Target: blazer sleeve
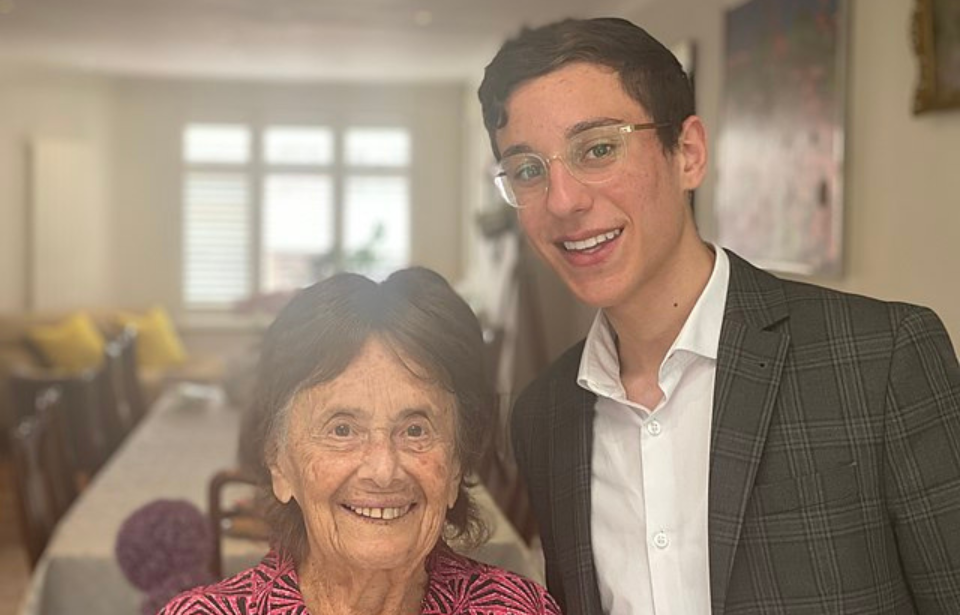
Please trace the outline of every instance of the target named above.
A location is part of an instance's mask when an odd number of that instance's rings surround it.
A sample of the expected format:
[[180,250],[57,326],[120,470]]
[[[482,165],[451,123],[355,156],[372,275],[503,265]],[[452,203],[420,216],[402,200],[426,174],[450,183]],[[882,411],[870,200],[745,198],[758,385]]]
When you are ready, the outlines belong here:
[[904,571],[918,614],[953,613],[960,603],[960,367],[944,326],[933,312],[925,308],[911,307],[898,324],[886,392],[884,460],[886,497]]
[[530,388],[522,393],[514,405],[511,415],[511,425],[510,438],[514,456],[520,473],[527,487],[529,499],[537,520],[545,562],[545,577],[547,588],[552,596],[563,606],[565,595],[561,577],[556,564],[557,560],[552,527],[550,517],[546,510],[551,500],[545,476],[548,472],[543,431],[546,426],[539,424],[542,419],[541,414],[536,411],[539,405],[544,402],[540,393]]

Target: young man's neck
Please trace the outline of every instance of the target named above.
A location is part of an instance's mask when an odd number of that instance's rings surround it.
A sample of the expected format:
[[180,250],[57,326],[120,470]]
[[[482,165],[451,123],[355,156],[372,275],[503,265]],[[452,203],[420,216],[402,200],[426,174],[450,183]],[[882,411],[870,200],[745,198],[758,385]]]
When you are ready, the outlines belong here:
[[621,378],[629,398],[645,405],[659,400],[658,373],[661,364],[707,284],[713,269],[715,256],[709,246],[698,238],[685,249],[686,256],[679,259],[652,284],[644,294],[619,305],[604,310],[617,336]]

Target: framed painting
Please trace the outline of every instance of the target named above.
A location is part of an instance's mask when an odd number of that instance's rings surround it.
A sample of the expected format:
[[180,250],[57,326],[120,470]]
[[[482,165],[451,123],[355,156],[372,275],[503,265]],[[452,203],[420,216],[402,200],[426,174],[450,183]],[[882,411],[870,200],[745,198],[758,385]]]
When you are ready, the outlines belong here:
[[718,241],[763,268],[802,275],[839,275],[842,264],[846,11],[846,0],[751,0],[728,11],[725,18],[725,77],[718,148],[718,183],[715,207]]
[[919,78],[914,101],[914,113],[918,114],[934,110],[960,108],[960,0],[916,0],[913,23],[913,40],[919,63]]

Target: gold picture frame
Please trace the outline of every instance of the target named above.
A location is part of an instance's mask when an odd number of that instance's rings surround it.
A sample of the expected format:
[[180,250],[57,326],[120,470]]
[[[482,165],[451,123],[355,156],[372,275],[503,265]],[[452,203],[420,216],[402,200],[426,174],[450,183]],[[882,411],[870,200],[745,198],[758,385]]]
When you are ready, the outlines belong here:
[[936,110],[960,108],[960,0],[916,0],[913,21],[913,40],[919,63],[919,78],[914,101],[914,113],[918,114]]

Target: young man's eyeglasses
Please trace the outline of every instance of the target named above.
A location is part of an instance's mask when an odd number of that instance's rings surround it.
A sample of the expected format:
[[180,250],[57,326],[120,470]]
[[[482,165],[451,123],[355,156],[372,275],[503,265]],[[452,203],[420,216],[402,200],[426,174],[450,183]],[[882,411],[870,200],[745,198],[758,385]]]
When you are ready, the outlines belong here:
[[563,162],[569,173],[580,182],[587,184],[602,183],[612,178],[626,152],[626,135],[636,132],[670,126],[666,123],[644,123],[603,126],[589,129],[579,133],[567,142],[566,153],[548,157],[532,152],[522,152],[503,157],[495,168],[494,181],[502,197],[513,207],[520,208],[536,204],[543,200],[547,192],[550,161],[557,159]]

